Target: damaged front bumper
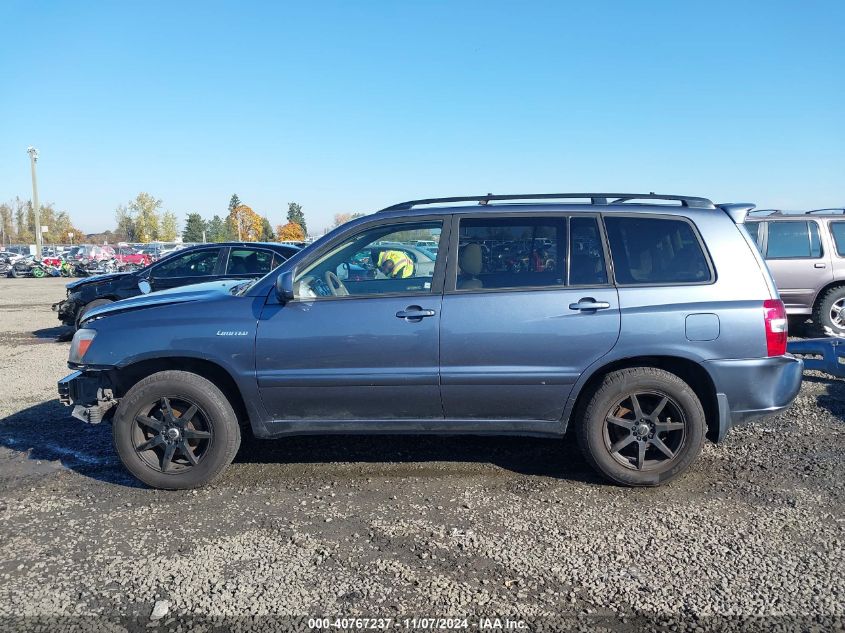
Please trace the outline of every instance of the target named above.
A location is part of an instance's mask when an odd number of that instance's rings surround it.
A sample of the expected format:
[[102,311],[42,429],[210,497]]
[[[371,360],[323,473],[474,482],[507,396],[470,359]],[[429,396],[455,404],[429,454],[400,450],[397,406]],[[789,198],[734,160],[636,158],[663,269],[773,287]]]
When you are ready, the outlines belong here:
[[66,299],[51,305],[53,311],[57,313],[58,318],[63,324],[73,326],[76,322],[76,316],[79,308],[79,304],[71,298]]
[[72,416],[80,420],[92,424],[98,424],[104,420],[110,418],[117,403],[114,397],[112,388],[105,373],[101,371],[93,372],[75,371],[59,381],[57,387],[60,402],[66,406],[73,406]]

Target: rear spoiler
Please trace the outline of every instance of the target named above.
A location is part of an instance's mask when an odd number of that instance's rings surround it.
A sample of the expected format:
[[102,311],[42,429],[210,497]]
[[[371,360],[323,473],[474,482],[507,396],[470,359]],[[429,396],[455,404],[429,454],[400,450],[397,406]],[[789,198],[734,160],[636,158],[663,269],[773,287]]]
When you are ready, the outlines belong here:
[[716,206],[726,212],[736,224],[744,224],[747,214],[751,211],[756,208],[756,205],[751,203],[732,203],[728,204],[719,204]]

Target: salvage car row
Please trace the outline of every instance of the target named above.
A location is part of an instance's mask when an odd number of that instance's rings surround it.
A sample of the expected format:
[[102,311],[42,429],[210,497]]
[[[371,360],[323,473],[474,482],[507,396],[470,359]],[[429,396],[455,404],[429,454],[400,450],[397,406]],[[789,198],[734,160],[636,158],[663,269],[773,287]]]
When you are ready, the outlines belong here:
[[[801,387],[802,361],[786,354],[787,315],[767,266],[744,224],[752,204],[719,205],[696,197],[596,193],[483,196],[409,201],[347,223],[301,251],[281,254],[270,245],[229,244],[199,248],[125,277],[137,296],[105,304],[104,287],[122,282],[119,277],[88,281],[92,294],[76,299],[74,287],[56,308],[64,322],[78,325],[68,360],[74,372],[58,384],[62,401],[74,407],[74,416],[89,422],[112,421],[115,447],[126,469],[148,485],[169,489],[201,486],[219,474],[234,457],[244,430],[265,438],[299,434],[364,433],[512,434],[560,437],[571,427],[588,462],[607,479],[625,485],[658,485],[683,473],[696,458],[704,440],[723,441],[732,426],[786,409]],[[402,244],[423,243],[436,254],[431,265]],[[175,287],[202,278],[205,284]]]

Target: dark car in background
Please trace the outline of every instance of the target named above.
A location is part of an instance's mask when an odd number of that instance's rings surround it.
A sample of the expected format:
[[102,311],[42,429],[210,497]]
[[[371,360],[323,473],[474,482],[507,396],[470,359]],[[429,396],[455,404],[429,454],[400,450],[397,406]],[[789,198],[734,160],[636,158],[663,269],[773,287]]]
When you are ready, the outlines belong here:
[[233,242],[200,245],[181,249],[158,261],[137,271],[102,275],[81,279],[67,284],[67,298],[53,305],[61,323],[76,327],[85,314],[96,307],[150,292],[216,280],[257,278],[265,275],[300,250],[294,246],[271,243],[248,243]]

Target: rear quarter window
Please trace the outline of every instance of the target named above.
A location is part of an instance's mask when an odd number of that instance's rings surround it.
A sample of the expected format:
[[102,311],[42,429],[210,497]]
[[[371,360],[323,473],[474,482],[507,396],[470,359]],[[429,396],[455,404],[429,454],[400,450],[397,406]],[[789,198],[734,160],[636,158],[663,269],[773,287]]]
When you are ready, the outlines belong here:
[[841,257],[845,257],[845,222],[841,221],[836,221],[829,224],[831,233],[833,238],[837,254]]
[[605,216],[605,224],[617,283],[624,285],[649,284],[688,284],[707,283],[713,280],[713,273],[695,230],[687,221],[674,219],[627,216]]

